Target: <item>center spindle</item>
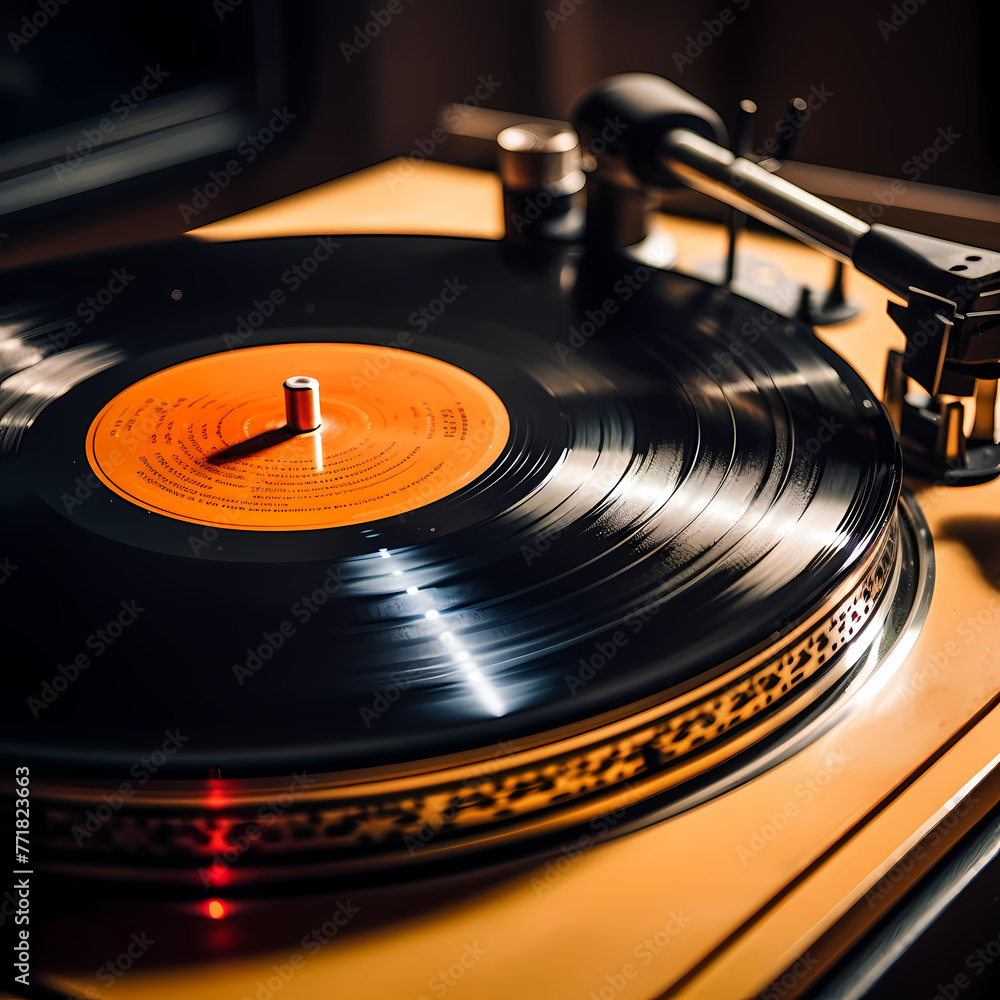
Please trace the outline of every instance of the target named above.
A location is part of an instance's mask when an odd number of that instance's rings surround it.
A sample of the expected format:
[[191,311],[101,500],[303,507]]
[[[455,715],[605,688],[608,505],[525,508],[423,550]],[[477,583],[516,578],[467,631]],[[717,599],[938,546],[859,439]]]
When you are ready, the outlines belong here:
[[289,429],[296,433],[303,433],[313,431],[319,428],[322,422],[320,412],[319,383],[314,377],[294,376],[285,380],[283,384],[285,401],[286,423]]

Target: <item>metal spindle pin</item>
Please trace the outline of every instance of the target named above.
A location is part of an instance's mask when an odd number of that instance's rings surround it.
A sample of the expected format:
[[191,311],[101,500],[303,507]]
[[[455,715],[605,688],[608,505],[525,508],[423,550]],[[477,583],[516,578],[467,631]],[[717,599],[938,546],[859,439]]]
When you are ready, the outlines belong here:
[[283,384],[286,416],[286,423],[289,429],[296,433],[310,432],[319,428],[321,424],[319,384],[313,377],[295,376],[287,379]]
[[[732,151],[735,157],[742,157],[748,150],[752,140],[753,117],[758,109],[752,100],[741,100],[739,104],[733,134]],[[725,286],[731,286],[735,275],[736,254],[738,237],[746,222],[745,214],[735,209],[730,209],[728,213],[728,242],[724,282]]]
[[801,98],[794,98],[790,102],[783,117],[780,132],[780,139],[778,148],[774,154],[774,158],[780,162],[794,157],[802,127],[808,114],[808,107],[806,101]]

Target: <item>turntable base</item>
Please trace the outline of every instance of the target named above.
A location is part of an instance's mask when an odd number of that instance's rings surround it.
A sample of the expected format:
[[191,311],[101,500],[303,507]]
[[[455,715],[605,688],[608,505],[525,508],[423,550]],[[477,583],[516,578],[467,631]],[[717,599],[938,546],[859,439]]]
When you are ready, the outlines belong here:
[[[911,485],[934,540],[937,592],[911,650],[901,647],[878,684],[867,684],[838,722],[795,755],[709,803],[600,846],[578,838],[540,865],[469,880],[333,894],[287,902],[221,902],[223,911],[213,920],[202,904],[174,903],[152,910],[130,903],[100,920],[102,935],[93,934],[86,918],[67,913],[53,928],[59,952],[45,955],[44,967],[59,970],[60,989],[127,1000],[215,1000],[222,996],[312,1000],[315,996],[386,997],[495,997],[749,997],[797,964],[801,981],[814,960],[841,947],[834,925],[853,906],[855,928],[876,917],[893,895],[870,891],[900,858],[959,804],[972,817],[989,802],[976,788],[1000,745],[1000,536],[996,517],[1000,483],[961,491],[915,482]],[[850,294],[863,304],[862,316],[820,334],[855,366],[871,386],[879,386],[886,348],[903,342],[884,312],[885,292],[865,277],[849,274]],[[744,252],[774,262],[799,279],[823,282],[828,265],[809,251],[777,238],[748,233]],[[133,932],[158,942],[105,994],[93,972],[107,962],[108,921],[114,920],[124,948]],[[673,218],[666,224],[680,246],[680,270],[691,269],[723,252],[722,230]],[[294,198],[317,230],[341,232],[339,218],[323,210],[327,196],[335,207],[337,184]],[[367,189],[377,202],[394,167],[389,163],[349,179],[352,200]],[[218,228],[228,238],[254,236],[254,213]],[[483,232],[489,234],[495,209],[484,189],[481,203]],[[412,194],[437,167],[427,163],[405,183]],[[593,823],[614,827],[624,797]],[[258,217],[275,219],[280,202]],[[417,198],[435,216],[441,207]]]

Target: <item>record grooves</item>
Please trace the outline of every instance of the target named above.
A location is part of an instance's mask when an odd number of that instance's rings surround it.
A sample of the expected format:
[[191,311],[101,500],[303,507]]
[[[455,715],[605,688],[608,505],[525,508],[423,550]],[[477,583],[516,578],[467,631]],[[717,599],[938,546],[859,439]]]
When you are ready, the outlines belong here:
[[[286,817],[282,836],[259,844],[246,866],[321,847],[342,863],[393,864],[406,860],[405,839],[448,814],[434,851],[556,827],[599,812],[613,795],[661,793],[759,740],[851,674],[856,635],[877,628],[893,598],[901,549],[899,448],[883,409],[854,370],[797,321],[783,318],[749,341],[756,305],[681,275],[652,271],[603,328],[577,348],[567,334],[635,263],[562,251],[529,272],[493,243],[427,238],[348,237],[304,297],[230,351],[231,325],[309,241],[206,245],[189,240],[133,250],[134,289],[63,351],[47,357],[44,342],[63,312],[31,312],[32,296],[59,287],[67,303],[114,262],[98,255],[18,276],[26,307],[14,357],[27,358],[1,395],[4,548],[23,569],[4,588],[2,615],[19,664],[3,753],[55,777],[34,787],[48,802],[52,857],[197,868],[224,830],[237,833],[264,796],[303,770],[315,779]],[[81,851],[71,834],[85,812],[172,732],[185,741]],[[321,430],[290,434],[283,426],[281,383],[315,369],[325,420]],[[408,326],[410,307],[452,274],[465,290],[424,330]],[[51,633],[30,635],[14,627],[52,594],[52,580],[65,580],[72,593]],[[355,509],[328,472],[374,441]],[[199,370],[225,398],[217,424],[177,416],[206,393]],[[377,377],[339,378],[344,359],[380,360]],[[822,420],[836,431],[821,451],[808,447]],[[138,441],[115,435],[153,412]],[[91,721],[110,711],[117,725],[96,731]],[[122,603],[140,610],[111,630]]]
[[[146,794],[132,794],[126,807],[99,823],[99,837],[90,837],[93,805],[115,798],[115,785],[64,784],[52,792],[48,842],[52,870],[83,873],[91,863],[102,877],[135,876],[135,863],[151,881],[177,880],[178,869],[188,868],[187,881],[195,885],[193,866],[202,884],[234,887],[238,883],[433,861],[441,854],[469,850],[572,826],[647,799],[720,765],[801,713],[833,686],[848,679],[857,661],[844,654],[872,621],[881,621],[893,596],[898,537],[896,524],[872,564],[844,603],[750,666],[742,663],[725,677],[672,702],[648,708],[633,705],[624,719],[572,737],[544,733],[538,747],[522,749],[511,742],[458,760],[440,759],[410,766],[410,774],[295,775],[286,785],[234,781],[162,782]],[[215,848],[252,842],[254,852],[237,870],[205,864]],[[260,838],[260,816],[269,803],[267,839]],[[111,858],[132,855],[127,868],[108,867]],[[291,791],[296,805],[283,806]]]

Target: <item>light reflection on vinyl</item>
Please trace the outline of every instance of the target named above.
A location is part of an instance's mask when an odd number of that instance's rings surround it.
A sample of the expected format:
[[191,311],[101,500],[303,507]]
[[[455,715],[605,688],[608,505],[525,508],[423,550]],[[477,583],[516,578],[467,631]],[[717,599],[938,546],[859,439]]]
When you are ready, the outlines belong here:
[[[183,748],[163,761],[160,779],[249,779],[370,769],[411,774],[441,755],[477,755],[498,744],[537,747],[621,722],[725,676],[782,641],[798,642],[832,600],[869,592],[858,619],[875,612],[897,548],[891,532],[900,480],[892,427],[859,376],[804,328],[788,320],[734,358],[726,349],[759,307],[691,279],[659,272],[584,346],[568,349],[568,333],[621,269],[582,265],[572,288],[560,283],[566,260],[529,270],[508,266],[502,247],[445,240],[351,237],[313,291],[314,313],[278,315],[239,349],[225,351],[227,329],[296,249],[294,240],[136,249],[136,287],[71,349],[88,351],[80,378],[50,376],[70,353],[37,360],[0,399],[3,553],[22,569],[4,586],[2,611],[20,669],[6,684],[12,710],[3,752],[40,768],[92,778],[120,776],[173,732],[185,734]],[[334,494],[319,485],[377,421],[411,413],[406,433],[451,451],[462,434],[458,404],[481,438],[429,495],[414,490],[424,466],[406,467],[397,499],[367,507],[365,517],[320,511]],[[674,729],[614,744],[574,796],[669,765],[674,744],[691,753],[751,718],[736,710],[715,726],[711,699],[702,703]],[[319,468],[303,435],[281,437],[281,380],[316,372],[329,420]],[[172,413],[223,381],[222,462],[181,439],[214,434],[209,418],[179,428]],[[778,710],[791,689],[823,677],[827,652],[813,655],[809,669],[778,665],[751,698],[761,718]],[[443,275],[458,275],[467,290],[426,330],[406,329],[408,315]],[[94,281],[104,262],[53,264],[26,282],[25,294]],[[356,392],[351,366],[389,351],[391,373]],[[53,579],[66,595],[45,631],[13,628],[53,603]],[[284,477],[294,484],[248,518],[230,515]],[[511,785],[510,802],[559,799],[558,777],[545,790]],[[158,451],[172,467],[178,498],[150,483]],[[816,453],[805,447],[823,416],[843,428]],[[157,414],[141,441],[123,431],[147,402]],[[192,512],[216,492],[233,507],[225,517]],[[272,446],[287,466],[263,475],[256,465]],[[164,312],[148,309],[178,287],[193,288]],[[194,275],[226,275],[202,294]]]

